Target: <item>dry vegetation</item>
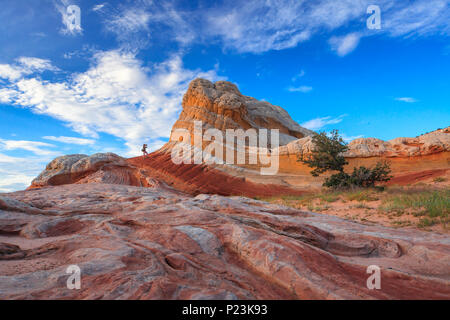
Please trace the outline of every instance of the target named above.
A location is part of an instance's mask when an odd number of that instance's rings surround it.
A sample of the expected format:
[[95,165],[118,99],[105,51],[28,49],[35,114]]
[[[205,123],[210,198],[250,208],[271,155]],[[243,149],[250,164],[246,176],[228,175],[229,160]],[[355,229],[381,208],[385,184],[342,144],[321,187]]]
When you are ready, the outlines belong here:
[[415,185],[417,186],[403,187],[395,186],[383,188],[362,189],[347,191],[324,192],[299,196],[285,196],[259,199],[304,210],[334,215],[364,223],[376,223],[396,227],[417,227],[422,229],[448,233],[450,230],[449,226],[450,200],[450,188],[431,188],[427,186]]

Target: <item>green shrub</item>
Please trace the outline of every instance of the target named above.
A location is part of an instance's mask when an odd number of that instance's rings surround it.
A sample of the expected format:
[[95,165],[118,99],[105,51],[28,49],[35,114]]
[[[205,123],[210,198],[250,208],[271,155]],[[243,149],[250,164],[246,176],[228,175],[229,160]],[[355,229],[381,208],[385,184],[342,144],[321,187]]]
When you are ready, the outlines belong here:
[[348,163],[342,154],[349,149],[348,148],[343,139],[339,135],[338,130],[332,130],[329,137],[326,132],[315,133],[312,139],[314,146],[311,156],[305,158],[302,154],[299,158],[300,161],[308,165],[309,167],[314,168],[310,173],[314,176],[318,176],[323,173],[329,171],[336,171],[343,172],[343,167]]
[[378,162],[375,167],[369,168],[362,166],[353,168],[353,171],[351,175],[344,172],[340,172],[332,175],[326,179],[323,185],[326,187],[334,189],[347,189],[351,187],[354,188],[364,188],[375,187],[376,182],[385,182],[389,181],[393,177],[389,175],[391,171],[390,166],[387,162]]
[[353,172],[350,174],[344,172],[344,166],[348,164],[343,155],[344,152],[348,150],[347,146],[339,135],[338,130],[333,130],[329,135],[325,132],[316,133],[312,139],[314,146],[310,156],[306,157],[302,154],[299,158],[299,160],[314,169],[310,172],[313,176],[317,176],[328,171],[339,171],[325,179],[323,186],[333,189],[347,189],[351,187],[374,187],[377,182],[387,182],[393,177],[389,175],[391,171],[390,166],[387,162],[378,162],[375,167],[369,168],[362,166],[353,168]]

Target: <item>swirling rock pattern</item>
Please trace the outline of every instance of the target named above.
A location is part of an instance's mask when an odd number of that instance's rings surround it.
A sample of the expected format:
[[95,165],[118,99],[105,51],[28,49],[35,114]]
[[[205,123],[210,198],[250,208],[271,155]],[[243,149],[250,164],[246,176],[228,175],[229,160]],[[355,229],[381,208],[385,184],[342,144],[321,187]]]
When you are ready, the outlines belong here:
[[[450,241],[447,236],[411,230],[398,230],[376,226],[365,226],[330,216],[300,211],[246,198],[202,194],[195,197],[157,186],[148,188],[111,184],[89,183],[47,187],[1,195],[0,203],[0,299],[450,299]],[[367,275],[366,270],[369,265],[378,265],[381,269],[381,290],[369,290],[366,286]],[[69,276],[66,272],[68,265],[78,265],[81,270],[81,290],[69,290],[65,284]]]

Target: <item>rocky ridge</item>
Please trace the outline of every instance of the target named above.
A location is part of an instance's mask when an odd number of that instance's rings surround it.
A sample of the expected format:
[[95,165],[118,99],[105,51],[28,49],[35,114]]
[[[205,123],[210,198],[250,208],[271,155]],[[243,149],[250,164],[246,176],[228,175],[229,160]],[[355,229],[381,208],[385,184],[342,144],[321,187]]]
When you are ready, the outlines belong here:
[[[450,127],[443,129],[439,129],[429,133],[413,138],[401,137],[386,141],[374,138],[359,138],[351,141],[348,145],[349,150],[343,156],[351,158],[386,157],[410,157],[430,155],[450,151]],[[279,155],[288,155],[309,154],[314,146],[312,142],[312,137],[308,136],[291,142],[286,145],[278,148]]]

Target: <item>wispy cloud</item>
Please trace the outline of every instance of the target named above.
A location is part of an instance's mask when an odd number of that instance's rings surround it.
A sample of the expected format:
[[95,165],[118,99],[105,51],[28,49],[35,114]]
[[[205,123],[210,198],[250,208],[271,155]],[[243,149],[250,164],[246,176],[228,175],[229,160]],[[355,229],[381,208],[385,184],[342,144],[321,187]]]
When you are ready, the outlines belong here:
[[345,142],[349,142],[356,139],[363,138],[364,136],[364,135],[348,136],[345,134],[344,133],[340,133],[341,138],[342,137]]
[[79,138],[75,137],[59,136],[60,137],[52,136],[44,136],[43,139],[59,142],[67,144],[84,145],[90,145],[95,144],[96,140],[92,139]]
[[313,90],[313,88],[309,86],[306,86],[292,87],[293,86],[287,88],[287,90],[291,92],[296,92],[307,93]]
[[305,74],[306,74],[304,70],[301,70],[299,73],[292,77],[292,81],[294,82],[301,78],[305,76]]
[[[107,7],[100,9],[104,26],[107,31],[114,34],[120,43],[121,47],[133,51],[137,51],[149,45],[150,41],[154,42],[163,37],[166,42],[167,40],[176,42],[183,47],[197,39],[202,39],[204,34],[203,29],[198,27],[198,21],[205,12],[201,9],[186,12],[176,8],[176,2],[166,1],[162,2],[152,1],[137,1],[130,5],[120,5],[117,7]],[[158,32],[152,32],[152,30],[161,30],[162,26],[164,29],[164,33]]]
[[11,80],[9,84],[0,89],[1,100],[9,100],[12,105],[30,108],[34,112],[47,115],[65,122],[76,132],[91,139],[98,138],[100,131],[123,139],[128,150],[126,156],[137,155],[143,142],[159,144],[170,136],[171,128],[181,110],[180,101],[190,81],[197,77],[213,80],[225,79],[217,75],[216,70],[203,71],[199,70],[190,70],[183,67],[181,55],[174,55],[162,63],[153,65],[151,70],[132,54],[118,51],[96,52],[91,68],[85,72],[69,75],[66,80],[55,82],[43,80],[39,77],[27,77]]
[[398,97],[400,98],[395,98],[396,101],[399,101],[409,103],[414,103],[418,101],[414,98],[410,97]]
[[24,150],[29,151],[37,155],[48,156],[56,155],[56,152],[52,150],[47,149],[55,146],[44,142],[35,141],[19,140],[10,140],[0,139],[0,150],[8,151],[15,150]]
[[294,47],[310,38],[322,29],[334,29],[340,27],[350,20],[362,15],[365,9],[363,1],[339,1],[326,0],[310,2],[294,0],[282,0],[277,2],[257,1],[234,1],[225,8],[221,7],[208,13],[207,19],[208,27],[204,29],[211,34],[220,36],[226,47],[232,48],[240,52],[248,52],[259,53],[271,50],[280,50]]
[[92,8],[92,12],[93,10],[94,12],[102,9],[106,4],[104,3],[96,5]]
[[51,61],[47,59],[42,59],[34,57],[19,57],[16,61],[22,66],[23,70],[25,70],[30,73],[33,72],[41,72],[45,70],[56,71],[59,69],[52,65]]
[[337,117],[331,117],[331,116],[315,118],[305,122],[300,125],[304,127],[311,130],[318,130],[323,128],[326,126],[333,124],[337,124],[343,121],[343,119],[348,115],[344,114]]
[[16,59],[16,63],[11,65],[9,64],[0,64],[0,78],[11,80],[16,80],[26,75],[34,73],[38,73],[42,72],[46,70],[53,71],[58,71],[58,68],[52,65],[49,60],[32,57],[20,57]]
[[[205,18],[208,26],[203,28],[208,34],[220,37],[226,47],[233,49],[239,52],[249,52],[258,53],[295,47],[317,35],[325,32],[332,33],[351,24],[361,26],[359,30],[354,28],[347,36],[333,38],[332,43],[337,53],[342,56],[346,55],[356,48],[361,37],[369,36],[375,33],[367,30],[365,21],[368,17],[366,11],[369,5],[374,4],[372,0],[345,0],[341,1],[331,0],[306,1],[292,0],[268,1],[259,0],[251,1],[242,1],[236,0],[227,2],[226,6],[217,6],[212,10],[206,11]],[[405,1],[379,0],[375,3],[382,8],[382,29],[376,32],[386,34],[393,37],[401,37],[437,35],[450,35],[450,12],[448,8],[449,0],[427,0]]]
[[[317,36],[327,34],[331,37],[330,44],[339,55],[344,56],[355,50],[361,38],[381,33],[394,37],[403,37],[437,35],[450,35],[450,14],[448,8],[448,0],[426,0],[406,1],[378,0],[377,4],[382,8],[382,29],[375,32],[366,28],[367,10],[368,6],[373,4],[373,0],[341,0],[319,0],[315,1],[287,0],[270,1],[260,0],[232,0],[223,2],[207,2],[199,8],[182,6],[176,1],[137,1],[116,6],[105,6],[98,10],[103,18],[106,30],[114,33],[123,47],[128,44],[135,49],[148,45],[150,36],[153,40],[161,35],[151,30],[161,30],[161,26],[167,27],[163,35],[168,39],[173,40],[184,46],[193,42],[220,42],[225,49],[241,52],[261,53],[273,50],[281,50],[295,47]],[[336,36],[336,31],[349,33],[343,36]]]
[[338,55],[342,57],[350,53],[355,50],[358,45],[360,39],[360,35],[357,33],[353,33],[340,37],[332,37],[329,41],[331,47],[333,51],[335,51]]
[[24,189],[30,185],[32,180],[44,169],[46,164],[54,158],[54,155],[46,156],[45,155],[20,157],[13,157],[0,153],[0,193],[5,192],[10,192]]
[[128,34],[133,33],[140,31],[148,31],[148,22],[149,24],[151,14],[148,12],[134,8],[121,12],[115,16],[110,18],[107,23],[108,30],[113,32],[120,36],[126,37]]

